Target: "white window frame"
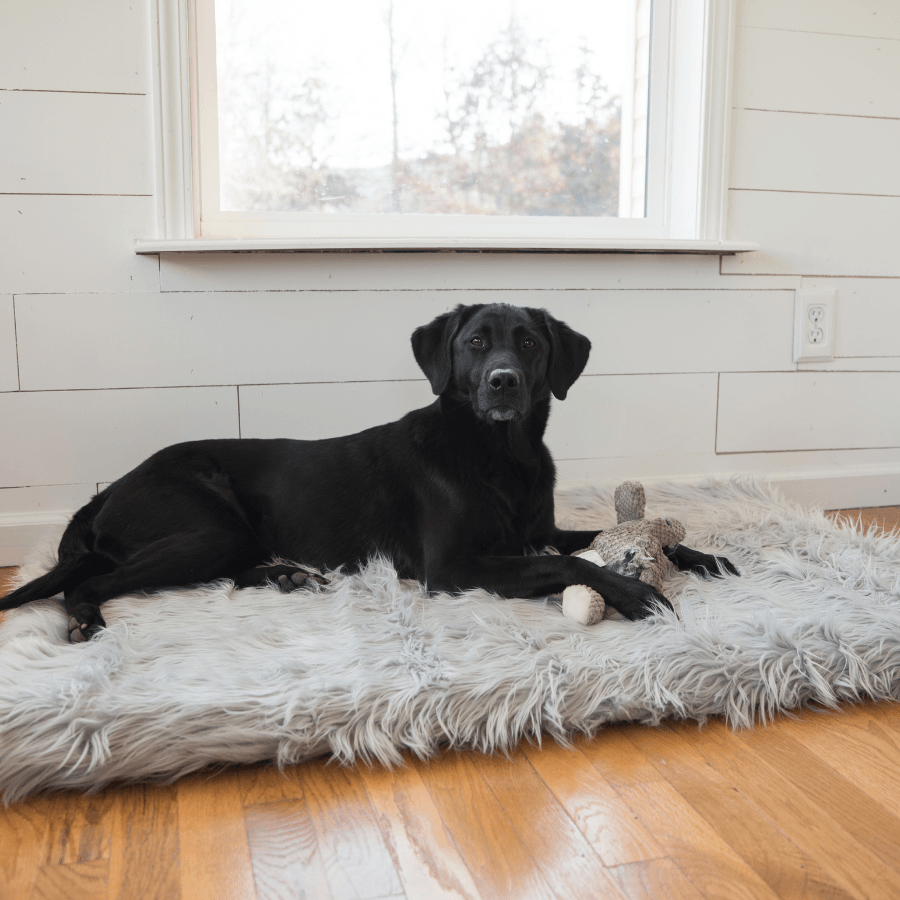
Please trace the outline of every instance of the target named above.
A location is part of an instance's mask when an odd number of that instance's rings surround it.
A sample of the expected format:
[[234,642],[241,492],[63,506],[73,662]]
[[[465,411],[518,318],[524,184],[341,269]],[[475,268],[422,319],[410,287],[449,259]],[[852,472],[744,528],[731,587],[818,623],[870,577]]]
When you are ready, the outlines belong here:
[[[158,78],[154,93],[157,160],[157,237],[137,242],[136,252],[228,250],[427,249],[582,250],[731,253],[755,249],[757,245],[725,239],[735,0],[654,0],[651,71],[668,73],[665,78],[651,78],[647,177],[648,215],[644,218],[562,217],[219,212],[218,121],[216,101],[214,0],[156,0],[153,51]],[[631,153],[627,136],[622,150]]]

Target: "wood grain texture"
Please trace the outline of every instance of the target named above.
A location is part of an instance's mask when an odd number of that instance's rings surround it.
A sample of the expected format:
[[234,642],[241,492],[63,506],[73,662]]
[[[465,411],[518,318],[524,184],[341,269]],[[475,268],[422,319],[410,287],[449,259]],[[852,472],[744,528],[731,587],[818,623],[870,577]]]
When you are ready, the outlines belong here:
[[821,898],[831,900],[849,896],[810,856],[804,853],[770,820],[728,781],[717,772],[698,751],[669,728],[649,728],[631,732],[630,740],[657,768],[685,800],[714,828],[716,832],[769,886],[779,896]]
[[704,900],[705,896],[690,882],[679,867],[671,859],[665,858],[615,866],[609,870],[623,894],[631,900],[659,900],[664,897],[668,900]]
[[436,898],[475,898],[480,896],[471,875],[444,824],[419,770],[414,765],[401,770],[378,767],[358,769],[409,900]]
[[312,762],[299,768],[299,780],[304,792],[330,891],[337,897],[352,897],[364,900],[404,894],[402,882],[378,824],[361,779],[355,770],[333,764],[328,766]]
[[656,841],[612,787],[578,748],[569,750],[547,740],[540,749],[526,743],[522,745],[523,752],[556,798],[608,867],[662,858],[665,854]]
[[112,802],[111,815],[108,900],[181,900],[180,847],[178,820],[178,796],[175,786],[131,785],[103,793]]
[[91,860],[93,861],[54,865],[44,865],[39,868],[29,900],[106,900],[108,888],[108,860]]
[[621,897],[618,888],[607,872],[600,857],[561,805],[556,801],[546,784],[528,762],[527,757],[519,749],[512,752],[509,758],[499,755],[470,754],[475,767],[491,791],[556,897],[589,900],[596,897]]
[[303,799],[268,803],[245,807],[244,816],[251,857],[254,883],[258,897],[274,900],[292,900],[299,897],[321,898],[327,900],[333,896],[328,883],[323,855],[320,851],[316,834],[306,803]]
[[464,752],[449,752],[431,764],[413,763],[421,774],[450,835],[461,854],[482,896],[487,898],[500,897],[545,898],[553,897],[553,890],[544,878],[527,848],[498,801],[482,779],[472,758]]
[[182,896],[186,898],[214,897],[218,900],[242,900],[255,894],[246,829],[242,808],[239,772],[232,770],[214,775],[201,773],[184,777],[177,784]]
[[[793,835],[798,846],[811,856],[852,896],[890,897],[900,894],[900,875],[893,864],[883,863],[872,849],[852,835],[847,826],[847,815],[854,816],[852,811],[840,811],[834,815],[813,798],[807,784],[807,773],[793,763],[786,768],[773,760],[767,751],[763,757],[755,752],[738,736],[730,732],[722,722],[714,721],[701,733],[682,726],[674,726],[681,735],[697,747],[711,765],[786,833]],[[814,790],[827,790],[833,783]]]

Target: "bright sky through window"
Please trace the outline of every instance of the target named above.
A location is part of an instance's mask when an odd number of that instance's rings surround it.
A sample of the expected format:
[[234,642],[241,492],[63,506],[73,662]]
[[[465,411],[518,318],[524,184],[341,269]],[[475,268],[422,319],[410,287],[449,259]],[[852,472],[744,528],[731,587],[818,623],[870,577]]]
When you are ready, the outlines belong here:
[[280,0],[216,0],[216,26],[221,208],[230,211],[293,211],[335,213],[411,213],[501,215],[617,216],[619,205],[619,141],[623,93],[634,90],[635,71],[646,71],[647,40],[635,52],[633,0],[428,0],[333,0],[329,4]]

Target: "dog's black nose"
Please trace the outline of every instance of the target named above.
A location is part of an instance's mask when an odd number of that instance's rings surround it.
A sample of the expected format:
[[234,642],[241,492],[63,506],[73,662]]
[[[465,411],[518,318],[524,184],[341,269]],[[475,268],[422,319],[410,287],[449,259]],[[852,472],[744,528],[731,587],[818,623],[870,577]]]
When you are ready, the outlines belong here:
[[488,382],[491,387],[496,390],[500,390],[504,388],[511,389],[518,388],[520,381],[519,375],[513,369],[494,369],[489,375]]

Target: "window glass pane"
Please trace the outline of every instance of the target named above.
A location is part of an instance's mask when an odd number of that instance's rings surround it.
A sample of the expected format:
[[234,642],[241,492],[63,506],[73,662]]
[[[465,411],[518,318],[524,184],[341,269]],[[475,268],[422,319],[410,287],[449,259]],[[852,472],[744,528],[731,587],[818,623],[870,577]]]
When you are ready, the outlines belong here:
[[645,199],[650,0],[331,0],[327,3],[298,0],[215,0],[216,23],[221,209],[225,211],[295,211],[329,213],[407,213],[483,215],[644,216]]

